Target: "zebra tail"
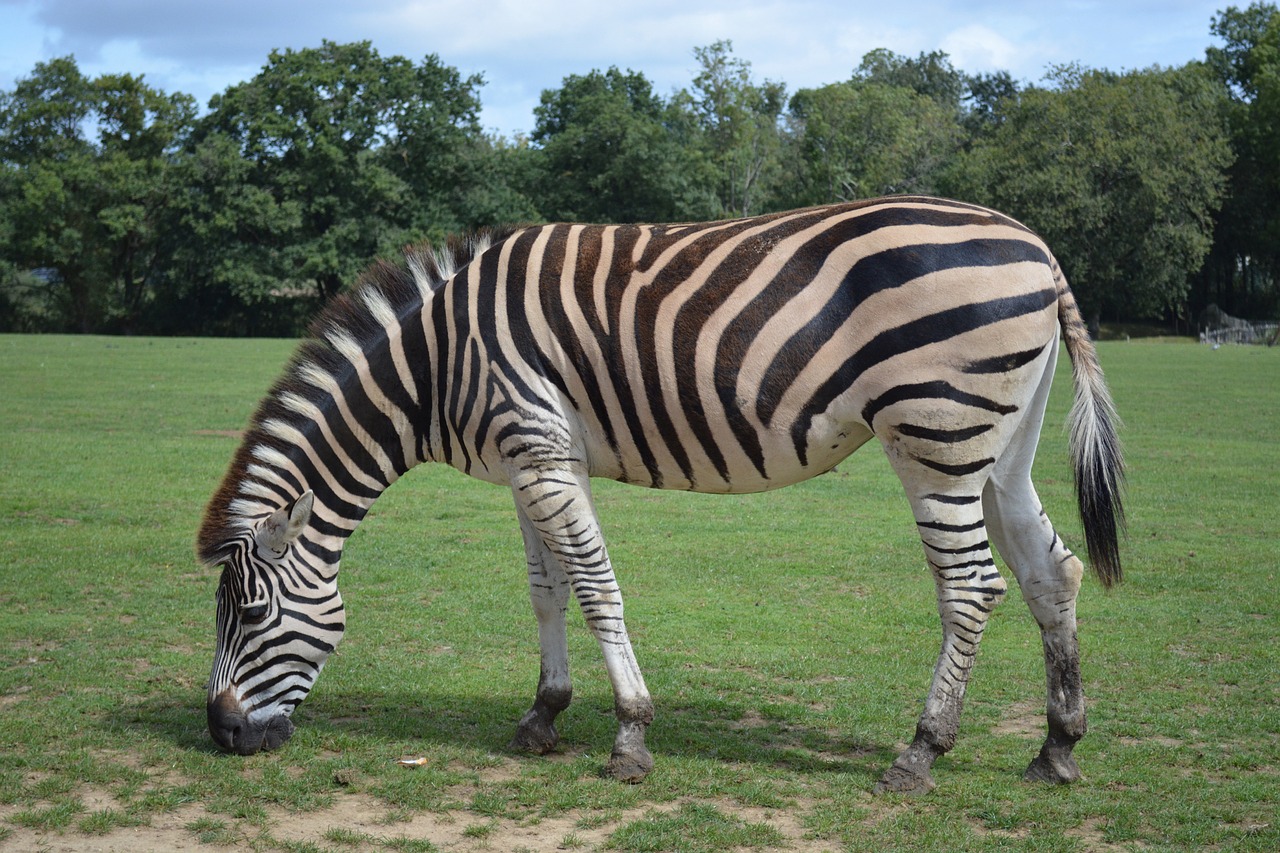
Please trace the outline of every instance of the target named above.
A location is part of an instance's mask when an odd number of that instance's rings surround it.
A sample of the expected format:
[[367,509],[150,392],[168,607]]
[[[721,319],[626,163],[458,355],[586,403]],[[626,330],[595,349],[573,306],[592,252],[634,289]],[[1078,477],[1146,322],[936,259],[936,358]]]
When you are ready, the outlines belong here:
[[1108,588],[1122,580],[1118,538],[1126,526],[1120,489],[1124,478],[1124,466],[1117,428],[1119,421],[1093,345],[1073,294],[1055,260],[1052,266],[1058,297],[1058,316],[1066,349],[1072,365],[1074,400],[1068,419],[1069,438],[1079,510],[1091,565],[1100,582]]

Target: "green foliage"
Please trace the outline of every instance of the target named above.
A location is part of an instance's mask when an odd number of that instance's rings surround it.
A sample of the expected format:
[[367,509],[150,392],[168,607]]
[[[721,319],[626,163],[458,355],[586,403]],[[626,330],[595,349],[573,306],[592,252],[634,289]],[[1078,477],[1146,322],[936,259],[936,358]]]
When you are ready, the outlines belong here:
[[300,311],[316,308],[316,302],[286,290],[289,279],[285,274],[293,240],[302,228],[302,204],[256,182],[254,163],[242,156],[241,147],[228,135],[215,132],[196,142],[176,164],[175,176],[185,190],[173,200],[172,216],[178,227],[169,233],[167,286],[158,294],[153,323],[157,331],[171,334],[282,335],[296,333],[301,323]]
[[296,209],[297,217],[268,217],[268,223],[287,227],[267,230],[271,240],[265,248],[271,275],[258,281],[275,282],[253,294],[260,299],[283,287],[303,291],[325,300],[355,279],[371,257],[390,253],[416,236],[443,237],[459,225],[448,196],[440,192],[458,176],[470,134],[477,134],[478,78],[464,79],[432,55],[416,66],[402,57],[383,58],[366,42],[342,45],[326,41],[320,49],[273,51],[268,63],[252,81],[235,86],[213,99],[210,114],[197,129],[196,140],[217,146],[219,138],[229,139],[248,164],[246,184],[279,205]]
[[1224,170],[1232,159],[1220,113],[1221,92],[1201,65],[1174,70],[1153,70],[1120,74],[1068,66],[1055,71],[1056,89],[1031,88],[1003,102],[1001,122],[958,161],[949,181],[954,194],[1006,210],[1042,234],[1059,258],[1086,315],[1096,323],[1102,313],[1136,318],[1155,317],[1184,303],[1191,271],[1199,269],[1212,240],[1212,219],[1225,189]]
[[1212,30],[1225,44],[1209,48],[1205,59],[1232,93],[1225,107],[1236,161],[1229,170],[1230,190],[1217,221],[1211,257],[1198,281],[1200,307],[1214,302],[1241,316],[1280,318],[1280,211],[1274,202],[1280,195],[1280,12],[1274,3],[1254,3],[1245,9],[1229,7],[1214,19]]
[[567,77],[561,89],[545,91],[535,113],[536,124],[531,140],[539,146],[544,177],[540,195],[544,211],[550,219],[590,222],[666,221],[697,218],[700,211],[690,208],[691,191],[684,184],[694,170],[690,159],[697,156],[668,127],[668,106],[652,92],[651,84],[641,73],[612,69]]
[[977,74],[967,79],[965,99],[966,107],[962,117],[963,123],[973,139],[978,139],[1003,121],[1006,105],[1016,99],[1020,87],[1008,72],[1000,71],[990,74]]
[[458,212],[463,230],[472,231],[480,228],[539,221],[544,218],[538,209],[543,171],[539,155],[523,137],[510,141],[500,136],[487,134],[470,140],[463,152],[462,169],[463,177],[455,188]]
[[956,154],[962,134],[954,112],[933,98],[908,88],[879,82],[847,82],[796,92],[790,103],[791,150],[795,172],[793,204],[799,206],[901,193],[936,193],[938,171]]
[[43,63],[0,98],[0,330],[144,332],[171,334],[296,335],[323,301],[349,285],[370,262],[411,242],[502,224],[556,220],[611,222],[706,220],[893,193],[936,193],[986,203],[1018,216],[1048,237],[1092,320],[1191,319],[1212,301],[1235,315],[1265,317],[1280,311],[1280,132],[1280,14],[1270,2],[1217,14],[1205,63],[1118,73],[1066,66],[1041,85],[1024,88],[1006,72],[967,76],[941,51],[906,57],[881,48],[865,54],[848,79],[788,94],[785,83],[759,79],[726,40],[693,49],[695,69],[688,86],[663,97],[641,71],[612,69],[570,74],[541,96],[530,137],[502,138],[478,127],[481,76],[464,76],[433,54],[418,61],[379,54],[368,41],[272,52],[259,73],[216,96],[200,119],[189,96],[159,92],[130,74],[85,78],[71,56]]
[[[48,292],[34,301],[56,317],[56,327],[77,331],[134,329],[155,289],[168,203],[173,188],[171,156],[182,143],[194,115],[194,102],[186,95],[166,96],[131,75],[107,75],[91,80],[83,76],[71,56],[38,64],[32,76],[20,81],[13,92],[0,94],[0,219],[0,247],[11,272],[38,269],[51,271],[42,280]],[[12,311],[21,307],[24,300],[11,296],[4,300]]]
[[694,77],[691,93],[685,93],[678,102],[693,112],[716,174],[716,190],[722,211],[729,216],[745,216],[765,211],[768,194],[777,176],[782,140],[779,121],[786,104],[785,84],[766,80],[759,84],[753,80],[750,62],[732,55],[732,42],[723,40],[693,50],[700,72]]
[[940,51],[922,53],[916,58],[904,57],[881,47],[865,55],[853,76],[854,80],[906,89],[930,98],[953,113],[959,113],[968,84],[964,75],[953,67],[947,54]]

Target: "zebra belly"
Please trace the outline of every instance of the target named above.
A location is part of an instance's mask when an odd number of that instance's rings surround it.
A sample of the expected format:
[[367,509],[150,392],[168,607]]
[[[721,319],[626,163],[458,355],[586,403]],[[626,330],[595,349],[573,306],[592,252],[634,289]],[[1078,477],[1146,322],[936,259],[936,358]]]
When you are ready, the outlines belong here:
[[720,423],[711,433],[719,440],[705,444],[686,434],[687,441],[667,443],[656,429],[641,435],[641,440],[609,444],[598,430],[587,428],[583,440],[591,476],[655,488],[718,494],[744,494],[762,492],[792,485],[826,473],[870,439],[873,433],[855,417],[838,417],[824,413],[814,418],[806,434],[804,458],[799,455],[789,427],[793,418],[779,418],[784,428],[752,431],[748,450]]

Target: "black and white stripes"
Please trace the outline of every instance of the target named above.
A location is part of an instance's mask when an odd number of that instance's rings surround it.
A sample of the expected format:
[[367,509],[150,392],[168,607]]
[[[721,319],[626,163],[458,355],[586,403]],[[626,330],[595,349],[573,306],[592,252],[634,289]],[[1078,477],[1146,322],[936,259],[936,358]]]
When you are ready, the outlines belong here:
[[[1049,584],[1072,601],[1068,619],[1037,615],[1049,643],[1074,648],[1074,601],[1080,569],[1042,512],[1028,478],[1062,327],[1076,378],[1072,447],[1091,557],[1105,582],[1118,578],[1119,458],[1109,397],[1069,289],[1047,247],[1021,225],[986,209],[939,199],[903,197],[706,224],[533,226],[407,252],[404,265],[381,264],[327,310],[259,409],[206,516],[198,547],[204,561],[222,566],[218,654],[210,687],[210,726],[220,743],[242,751],[273,745],[342,631],[336,576],[343,543],[382,491],[418,462],[435,460],[512,489],[524,538],[544,660],[537,701],[518,727],[516,746],[543,752],[557,740],[552,720],[571,694],[563,641],[565,601],[572,590],[601,646],[615,690],[620,727],[609,772],[622,779],[641,779],[651,765],[642,737],[653,710],[627,636],[621,598],[590,498],[591,476],[657,487],[740,494],[785,486],[823,473],[873,436],[880,440],[906,489],[936,582],[946,640],[917,740],[881,784],[890,789],[928,787],[931,758],[951,745],[965,680],[989,613],[1006,588],[991,559],[994,543],[1023,586]],[[1063,778],[1071,776],[1070,743],[1041,764]],[[1050,730],[1058,744],[1057,719],[1083,709],[1056,709],[1050,696]],[[254,624],[259,596],[272,619]]]

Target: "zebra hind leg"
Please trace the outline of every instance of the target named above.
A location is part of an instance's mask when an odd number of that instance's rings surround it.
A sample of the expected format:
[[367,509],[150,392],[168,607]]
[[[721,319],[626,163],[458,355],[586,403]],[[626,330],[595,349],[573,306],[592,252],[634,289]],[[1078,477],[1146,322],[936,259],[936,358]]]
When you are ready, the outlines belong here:
[[1079,779],[1081,774],[1072,754],[1075,743],[1086,733],[1085,702],[1081,679],[1076,619],[1076,602],[1084,567],[1059,538],[1040,502],[1030,477],[1056,360],[1051,349],[1033,400],[1023,410],[1027,413],[994,466],[983,492],[984,511],[994,546],[1016,577],[1023,597],[1040,627],[1046,668],[1048,733],[1042,748],[1025,772],[1025,780],[1064,783]]
[[1028,781],[1065,783],[1077,780],[1082,776],[1072,754],[1075,743],[1086,733],[1086,720],[1076,625],[1076,601],[1084,566],[1065,546],[1044,512],[1026,471],[1018,471],[1006,478],[998,471],[984,493],[992,537],[1000,554],[1013,571],[1026,601],[1040,628],[1045,659],[1048,733],[1039,753],[1023,776]]
[[513,750],[541,755],[551,752],[558,744],[560,736],[554,724],[556,716],[571,704],[572,690],[568,659],[566,620],[570,583],[555,557],[547,548],[522,507],[517,502],[517,510],[526,552],[531,603],[538,623],[541,660],[539,681],[533,705],[520,720],[510,746]]
[[928,563],[934,576],[944,638],[925,706],[919,719],[913,741],[886,772],[874,789],[876,793],[924,793],[935,787],[930,770],[936,759],[955,745],[965,689],[989,615],[1008,588],[994,565],[979,498],[980,484],[965,492],[967,478],[955,482],[956,490],[910,497]]

